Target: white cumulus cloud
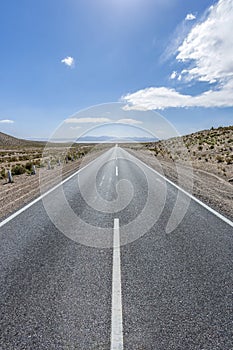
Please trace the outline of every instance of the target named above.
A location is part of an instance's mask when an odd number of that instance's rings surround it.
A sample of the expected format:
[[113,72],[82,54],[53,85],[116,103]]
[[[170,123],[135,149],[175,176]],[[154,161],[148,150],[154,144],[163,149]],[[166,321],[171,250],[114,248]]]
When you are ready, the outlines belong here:
[[214,88],[210,87],[207,91],[194,96],[180,93],[174,89],[166,87],[150,87],[125,96],[122,98],[128,105],[124,109],[162,109],[172,107],[233,107],[233,37],[232,33],[233,29],[233,0],[219,0],[216,4],[210,7],[204,20],[193,27],[179,47],[176,59],[181,63],[185,63],[185,67],[180,73],[175,71],[171,74],[170,79],[175,79],[187,81],[215,83]]
[[177,72],[175,71],[174,70],[170,76],[170,79],[174,80],[177,76]]
[[190,62],[190,66],[187,70],[188,79],[195,79],[208,82],[225,81],[225,80],[233,77],[233,37],[232,33],[233,29],[233,0],[220,0],[216,5],[212,6],[209,10],[207,18],[202,22],[193,27],[193,28],[178,49],[177,60],[183,62]]
[[69,56],[68,56],[61,60],[61,63],[63,63],[69,67],[74,67],[75,61],[73,57]]
[[190,96],[183,95],[178,92],[174,89],[171,89],[163,87],[150,87],[152,88],[147,88],[125,96],[123,97],[123,101],[127,102],[128,106],[123,109],[130,110],[144,110],[163,109],[169,107],[183,107],[187,105]]
[[9,119],[2,119],[4,120],[0,120],[0,123],[5,124],[10,124],[14,123],[14,121]]
[[141,90],[134,93],[123,96],[122,100],[128,104],[123,108],[126,110],[161,110],[166,108],[170,108],[197,107],[233,107],[233,81],[231,81],[223,87],[215,90],[209,90],[199,95],[195,96],[188,95],[182,94],[173,89],[162,87],[153,87]]
[[191,21],[196,19],[196,16],[194,14],[191,13],[187,14],[187,15],[185,19],[187,21]]

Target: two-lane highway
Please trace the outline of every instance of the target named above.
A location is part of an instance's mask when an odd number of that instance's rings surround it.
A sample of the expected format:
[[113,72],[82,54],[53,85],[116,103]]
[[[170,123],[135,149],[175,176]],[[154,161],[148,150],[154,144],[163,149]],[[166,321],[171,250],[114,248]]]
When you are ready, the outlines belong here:
[[207,208],[191,197],[180,191],[168,181],[120,147],[113,147],[87,166],[72,176],[55,189],[0,224],[0,350],[55,349],[79,350],[100,349],[123,350],[233,350],[232,327],[233,263],[232,259],[233,237],[233,223]]

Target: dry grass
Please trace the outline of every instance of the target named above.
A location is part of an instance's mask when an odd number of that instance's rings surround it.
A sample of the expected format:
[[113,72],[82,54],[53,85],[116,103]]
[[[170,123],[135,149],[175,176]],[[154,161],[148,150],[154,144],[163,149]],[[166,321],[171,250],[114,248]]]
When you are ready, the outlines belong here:
[[[130,152],[161,173],[161,169],[166,177],[190,192],[190,188],[186,188],[186,183],[194,182],[191,191],[194,195],[209,205],[233,220],[233,182],[228,181],[233,178],[233,126],[221,128],[201,131],[196,133],[163,141],[139,145],[130,145]],[[182,182],[179,181],[177,169],[177,163],[183,171],[182,178]]]
[[192,162],[193,167],[202,170],[213,173],[223,178],[228,179],[232,178],[233,174],[233,126],[227,127],[220,127],[217,129],[206,130],[181,137],[173,138],[168,140],[147,144],[144,145],[144,149],[151,151],[158,159],[172,161]]
[[[96,145],[80,144],[75,144],[71,146],[66,144],[55,144],[37,143],[36,145],[30,141],[25,144],[23,140],[13,139],[4,134],[4,143],[0,144],[0,202],[1,208],[0,217],[2,219],[33,199],[39,195],[41,191],[45,191],[52,187],[68,176],[75,172],[79,168],[102,153],[110,145],[104,145],[96,148]],[[10,169],[13,176],[13,183],[8,183],[8,171]],[[36,168],[36,174],[32,176],[33,164]],[[43,179],[43,189],[39,179]],[[11,140],[12,144],[8,145]]]

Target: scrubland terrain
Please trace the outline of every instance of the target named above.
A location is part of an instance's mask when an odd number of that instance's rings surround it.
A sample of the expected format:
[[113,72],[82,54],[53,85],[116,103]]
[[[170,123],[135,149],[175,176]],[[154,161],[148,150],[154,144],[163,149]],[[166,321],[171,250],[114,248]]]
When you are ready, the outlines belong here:
[[[151,143],[120,145],[164,175],[215,209],[232,219],[233,193],[233,126],[207,130],[184,136]],[[72,145],[66,144],[47,144],[43,142],[39,142],[20,140],[0,132],[0,203],[1,209],[0,218],[4,218],[44,191],[50,188],[69,175],[99,155],[113,145],[76,144]],[[8,169],[12,172],[14,183],[8,183]],[[39,179],[43,179],[43,190],[40,184]],[[32,176],[33,170],[34,165],[37,173]]]
[[[93,145],[47,144],[44,142],[39,142],[20,140],[0,132],[0,218],[2,219],[45,191],[58,183],[62,179],[66,178],[106,149],[106,145],[101,146]],[[9,183],[8,176],[8,170],[10,170],[13,178],[13,183]]]
[[[197,197],[215,209],[232,219],[233,217],[233,126],[216,128],[205,130],[188,135],[152,143],[127,146],[133,154],[160,172],[186,190],[191,191]],[[177,177],[180,170],[180,178]]]
[[192,161],[194,167],[211,172],[225,179],[230,179],[233,175],[233,126],[228,127],[221,127],[217,129],[206,130],[181,137],[155,143],[154,145],[150,144],[146,145],[146,148],[152,151],[159,158],[173,161],[175,160]]

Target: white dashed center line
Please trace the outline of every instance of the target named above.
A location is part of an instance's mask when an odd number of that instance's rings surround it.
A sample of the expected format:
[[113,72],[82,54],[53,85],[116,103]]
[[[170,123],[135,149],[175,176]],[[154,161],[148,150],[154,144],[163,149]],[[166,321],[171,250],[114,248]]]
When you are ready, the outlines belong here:
[[120,248],[120,238],[119,219],[115,217],[114,222],[113,248],[113,258],[112,281],[112,309],[111,332],[111,350],[123,350],[123,332],[122,309],[122,302],[121,279],[121,271]]

